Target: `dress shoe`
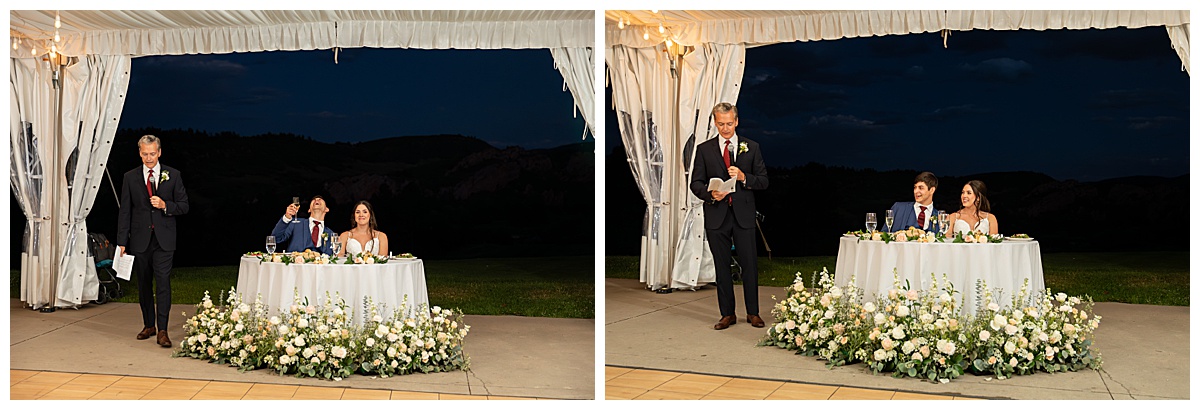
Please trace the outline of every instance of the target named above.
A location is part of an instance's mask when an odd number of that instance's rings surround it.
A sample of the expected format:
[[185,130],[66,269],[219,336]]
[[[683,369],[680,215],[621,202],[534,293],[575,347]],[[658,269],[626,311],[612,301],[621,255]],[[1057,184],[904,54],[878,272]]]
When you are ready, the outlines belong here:
[[170,348],[172,345],[166,330],[158,332],[157,343],[161,346],[165,348]]
[[746,320],[754,327],[761,328],[765,326],[765,323],[762,318],[758,315],[748,315]]
[[736,323],[736,316],[723,316],[719,321],[719,322],[714,325],[714,330],[723,330],[727,328]]
[[151,336],[154,336],[156,333],[156,328],[152,327],[145,327],[141,332],[137,334],[136,339],[141,340],[147,339]]

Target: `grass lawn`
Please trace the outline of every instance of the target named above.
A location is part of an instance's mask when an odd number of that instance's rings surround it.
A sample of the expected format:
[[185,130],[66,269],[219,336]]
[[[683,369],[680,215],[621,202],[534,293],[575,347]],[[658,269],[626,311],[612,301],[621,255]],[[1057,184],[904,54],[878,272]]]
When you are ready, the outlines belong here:
[[[1042,255],[1045,286],[1055,292],[1064,292],[1071,295],[1090,295],[1096,302],[1118,302],[1140,304],[1179,306],[1190,306],[1189,252],[1115,252],[1111,253],[1054,253]],[[791,257],[759,258],[760,285],[782,287],[791,285],[797,272],[802,272],[807,286],[811,286],[811,273],[827,267],[832,274],[837,261],[835,256],[815,256],[811,257]],[[607,256],[605,262],[605,275],[609,278],[621,278],[638,279],[639,256]]]
[[[594,263],[591,256],[569,257],[448,260],[424,260],[427,286],[431,305],[460,309],[470,315],[507,315],[566,318],[595,318]],[[172,302],[176,304],[198,304],[207,289],[216,299],[220,292],[236,286],[238,266],[216,266],[212,267],[176,267],[172,272]],[[138,302],[137,291],[133,283],[121,281],[121,287],[125,295],[117,302]],[[13,295],[19,295],[19,271],[12,271],[11,289]],[[347,301],[352,305],[359,305],[362,301]]]

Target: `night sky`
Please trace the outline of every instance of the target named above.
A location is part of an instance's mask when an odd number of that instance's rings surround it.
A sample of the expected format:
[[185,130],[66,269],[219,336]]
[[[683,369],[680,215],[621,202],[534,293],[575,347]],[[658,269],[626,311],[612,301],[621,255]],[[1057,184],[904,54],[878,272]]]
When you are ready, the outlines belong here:
[[331,50],[149,57],[133,58],[128,96],[119,127],[189,128],[211,132],[231,131],[245,136],[266,133],[292,133],[327,142],[353,142],[408,135],[459,134],[478,138],[498,147],[545,148],[580,142],[585,126],[581,116],[573,115],[573,100],[569,91],[563,91],[563,81],[548,50],[438,50],[343,48],[336,64]]
[[[744,87],[739,97],[740,133],[763,144],[767,166],[799,166],[810,162],[856,168],[929,170],[943,176],[1005,171],[1036,171],[1058,179],[1097,180],[1130,175],[1177,176],[1189,173],[1189,79],[1162,26],[1140,29],[952,32],[946,49],[939,34],[933,33],[776,44],[747,50]],[[619,135],[609,108],[606,153],[618,144]]]

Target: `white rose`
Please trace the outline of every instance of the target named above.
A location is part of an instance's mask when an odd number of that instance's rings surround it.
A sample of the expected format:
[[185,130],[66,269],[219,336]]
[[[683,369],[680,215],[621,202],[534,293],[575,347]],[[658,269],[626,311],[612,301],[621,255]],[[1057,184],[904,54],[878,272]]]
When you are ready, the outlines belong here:
[[783,323],[784,330],[785,329],[789,331],[793,330],[797,327],[796,326],[795,322],[792,320],[787,320],[787,321]]
[[1023,319],[1024,315],[1022,311],[1020,310],[1014,310],[1012,314],[1013,319],[1020,321]]
[[1068,296],[1067,294],[1063,293],[1059,292],[1061,293],[1057,293],[1055,297],[1057,301],[1061,302],[1065,302],[1067,300]]
[[1007,319],[1002,315],[995,315],[993,319],[990,324],[991,330],[998,331],[1007,325]]
[[331,351],[334,356],[335,357],[341,359],[346,357],[347,353],[348,353],[346,348],[339,346],[335,346]]
[[905,305],[900,305],[896,307],[895,313],[896,317],[906,317],[910,314],[910,309]]
[[898,297],[898,293],[896,289],[890,289],[888,292],[888,298],[892,300],[896,300]]
[[833,319],[835,315],[835,311],[832,309],[825,311],[824,318],[827,319]]
[[287,346],[285,349],[285,353],[289,356],[293,356],[297,353],[297,349],[295,347],[291,346]]
[[904,339],[905,335],[905,333],[903,327],[895,327],[890,333],[894,339],[899,340]]
[[1062,339],[1062,335],[1059,331],[1055,330],[1049,337],[1048,339],[1051,344],[1057,344]]
[[944,303],[948,303],[952,301],[953,299],[948,293],[944,292],[939,296],[939,300]]
[[272,316],[269,320],[272,325],[278,325],[281,323],[281,319],[277,316]]
[[320,361],[319,357],[314,357],[316,356],[312,357],[311,358],[310,362],[314,364],[316,364],[320,362]]
[[919,295],[918,294],[917,290],[913,289],[909,290],[908,290],[906,294],[906,298],[910,300],[917,300]]
[[211,301],[212,300],[205,299],[203,303],[203,307],[207,309],[212,307],[213,305]]
[[931,314],[927,313],[922,313],[919,318],[919,320],[923,323],[928,324],[933,322],[935,317]]
[[889,338],[883,338],[881,342],[881,346],[882,346],[884,350],[891,351],[894,347],[894,342]]
[[1010,324],[1005,326],[1005,333],[1011,336],[1011,335],[1015,335],[1019,329],[1015,326]]
[[872,302],[868,302],[862,306],[864,312],[869,313],[874,313],[876,309],[876,307]]
[[835,286],[830,289],[830,293],[833,298],[837,298],[842,297],[843,293],[840,287],[836,286]]
[[939,351],[947,355],[953,355],[956,350],[956,346],[953,342],[939,339],[937,342],[937,347]]
[[298,336],[294,339],[293,344],[297,346],[304,346],[305,344],[305,340],[302,336]]
[[874,323],[877,325],[881,325],[887,322],[887,316],[882,313],[876,313],[874,316]]
[[244,330],[244,325],[241,323],[237,323],[234,328],[235,331],[240,331]]
[[1018,364],[1017,358],[1016,357],[1012,357],[1011,359],[1010,357],[1009,363],[1010,367],[1016,367]]
[[1062,305],[1057,309],[1061,312],[1065,312],[1063,313],[1069,312],[1073,309],[1072,308],[1070,305],[1063,304],[1065,305]]
[[297,323],[297,327],[302,329],[308,327],[308,322],[305,318],[300,318]]
[[911,357],[913,361],[920,361],[923,359],[922,355],[918,352],[913,352]]
[[887,356],[887,352],[883,349],[879,349],[874,352],[874,357],[876,361],[881,361],[885,360]]
[[301,353],[306,358],[312,357],[314,352],[311,348],[304,348]]
[[1069,323],[1068,323],[1064,325],[1063,331],[1064,331],[1066,335],[1074,335],[1076,331],[1077,330],[1075,326]]
[[364,262],[362,263],[367,264],[375,264],[375,260],[372,256],[372,258],[365,258]]
[[979,336],[980,340],[985,342],[989,340],[991,333],[986,330],[981,330],[979,334]]
[[278,331],[281,335],[287,335],[289,331],[289,327],[286,325],[280,325],[279,324]]
[[994,312],[999,310],[1000,309],[999,305],[993,302],[991,302],[987,305],[987,309]]
[[397,341],[399,337],[397,334],[393,333],[389,333],[386,337],[389,342],[393,342]]
[[1004,344],[1004,351],[1008,354],[1013,354],[1016,349],[1016,345],[1011,341],[1009,341]]
[[375,339],[373,338],[368,338],[365,342],[366,346],[369,347],[373,347],[376,343]]

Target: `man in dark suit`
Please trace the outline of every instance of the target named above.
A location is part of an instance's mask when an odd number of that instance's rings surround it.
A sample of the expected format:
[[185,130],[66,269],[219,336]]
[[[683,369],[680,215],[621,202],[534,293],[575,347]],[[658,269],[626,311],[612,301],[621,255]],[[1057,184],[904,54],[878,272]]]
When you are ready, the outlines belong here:
[[914,202],[895,202],[891,209],[894,217],[892,228],[893,232],[913,227],[927,231],[936,227],[936,218],[937,212],[932,205],[933,199],[938,183],[937,177],[932,172],[921,172],[914,180],[913,192],[914,196]]
[[144,165],[125,173],[121,190],[116,242],[119,256],[127,251],[135,257],[134,264],[144,327],[137,335],[138,340],[146,339],[157,334],[157,344],[168,349],[172,345],[167,332],[171,303],[170,274],[177,242],[176,216],[186,214],[189,210],[188,200],[181,174],[176,169],[160,164],[161,141],[153,135],[144,135],[138,142],[139,154]]
[[[756,328],[766,325],[759,315],[757,278],[756,212],[754,191],[768,188],[767,171],[758,144],[736,134],[738,119],[736,107],[728,103],[719,103],[712,110],[719,136],[699,144],[696,150],[690,185],[691,192],[704,201],[704,214],[706,234],[716,269],[719,308],[722,316],[713,329],[722,330],[736,323],[735,302],[731,269],[732,245],[736,245],[741,267],[748,322]],[[733,177],[737,182],[730,192],[708,189],[712,178],[727,180]]]
[[326,216],[329,210],[322,196],[317,195],[310,201],[309,218],[296,218],[300,206],[293,204],[289,205],[283,217],[278,221],[272,233],[278,243],[286,244],[282,249],[287,252],[302,252],[309,249],[325,254],[332,255],[332,240],[337,235],[325,223]]

